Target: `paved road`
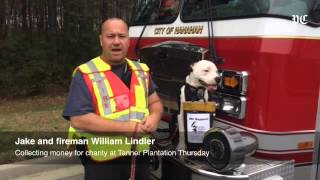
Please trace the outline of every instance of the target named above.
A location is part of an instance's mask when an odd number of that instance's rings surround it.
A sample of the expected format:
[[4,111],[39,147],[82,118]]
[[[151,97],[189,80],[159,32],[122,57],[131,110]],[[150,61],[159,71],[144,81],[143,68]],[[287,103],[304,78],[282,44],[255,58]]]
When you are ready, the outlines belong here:
[[49,157],[45,158],[42,158],[30,160],[25,161],[11,164],[0,165],[0,180],[14,179],[15,180],[30,180],[28,179],[37,180],[44,180],[42,179],[51,180],[76,180],[83,179],[83,168],[79,160],[75,157],[68,158],[66,157]]
[[[24,161],[10,164],[0,165],[0,180],[81,180],[84,176],[83,167],[77,157],[73,157],[69,158],[65,157],[48,157],[46,158],[41,158]],[[150,178],[155,180],[160,178],[154,178],[156,177],[160,177],[160,170],[153,172],[156,176],[151,176]]]

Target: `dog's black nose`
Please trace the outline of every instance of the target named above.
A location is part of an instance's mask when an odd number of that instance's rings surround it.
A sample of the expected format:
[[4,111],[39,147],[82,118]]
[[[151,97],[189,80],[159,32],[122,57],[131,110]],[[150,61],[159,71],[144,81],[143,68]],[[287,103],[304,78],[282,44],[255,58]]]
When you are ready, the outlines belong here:
[[215,78],[216,83],[220,83],[219,82],[221,78],[222,77],[218,76]]

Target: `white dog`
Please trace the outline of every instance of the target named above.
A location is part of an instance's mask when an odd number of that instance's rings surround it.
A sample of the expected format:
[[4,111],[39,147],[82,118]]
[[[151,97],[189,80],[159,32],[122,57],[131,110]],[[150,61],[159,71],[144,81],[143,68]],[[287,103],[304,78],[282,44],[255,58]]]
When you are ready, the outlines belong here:
[[217,84],[219,79],[219,75],[218,70],[214,63],[208,60],[201,60],[191,65],[192,71],[186,78],[186,84],[181,87],[180,96],[180,112],[178,116],[179,139],[179,143],[177,147],[178,150],[185,150],[184,123],[184,118],[182,106],[182,103],[188,101],[208,101],[208,91],[215,91],[217,88]]

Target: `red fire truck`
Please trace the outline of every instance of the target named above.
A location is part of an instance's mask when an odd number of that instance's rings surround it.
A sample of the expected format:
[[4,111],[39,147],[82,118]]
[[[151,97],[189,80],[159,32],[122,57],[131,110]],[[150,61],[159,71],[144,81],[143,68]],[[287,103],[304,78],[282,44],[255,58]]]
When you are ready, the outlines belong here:
[[[294,173],[295,179],[320,179],[320,172],[317,166],[319,157],[319,139],[316,127],[317,113],[319,117],[320,53],[320,0],[178,0],[168,3],[163,0],[137,0],[131,22],[130,29],[131,44],[127,55],[132,59],[139,59],[148,64],[152,71],[153,79],[159,87],[158,91],[164,104],[166,112],[164,119],[172,122],[178,109],[177,94],[187,74],[191,63],[200,59],[208,59],[214,61],[220,70],[221,78],[218,90],[210,96],[218,103],[214,126],[230,126],[241,132],[247,132],[255,136],[258,145],[253,157],[260,160],[285,161],[294,161]],[[245,178],[241,175],[235,176],[219,175],[218,172],[212,179]],[[270,176],[276,179],[291,179],[293,175],[286,176]],[[210,176],[200,169],[196,171],[204,176]],[[274,171],[286,171],[278,167],[272,167]],[[267,179],[267,175],[256,179]],[[262,164],[260,163],[253,163],[256,167]]]

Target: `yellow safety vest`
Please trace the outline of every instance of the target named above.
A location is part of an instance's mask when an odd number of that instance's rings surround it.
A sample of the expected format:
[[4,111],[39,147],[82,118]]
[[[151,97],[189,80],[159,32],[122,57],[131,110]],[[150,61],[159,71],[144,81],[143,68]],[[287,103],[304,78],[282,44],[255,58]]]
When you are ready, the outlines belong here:
[[[106,120],[131,121],[139,122],[149,115],[148,106],[148,95],[149,73],[149,69],[147,65],[126,59],[128,65],[132,72],[130,88],[127,87],[111,70],[110,65],[104,62],[100,57],[96,57],[88,62],[79,66],[75,71],[79,70],[81,73],[91,94],[94,107],[97,114]],[[88,140],[87,149],[89,152],[91,158],[95,161],[105,161],[114,159],[124,154],[128,154],[131,150],[131,138],[118,135],[112,136],[108,135],[108,136],[86,132],[76,129],[70,126],[69,131],[69,138],[74,139],[83,137]],[[149,149],[149,144],[139,144],[135,147],[137,152]],[[142,138],[150,139],[147,136]],[[103,140],[99,142],[98,140]]]

